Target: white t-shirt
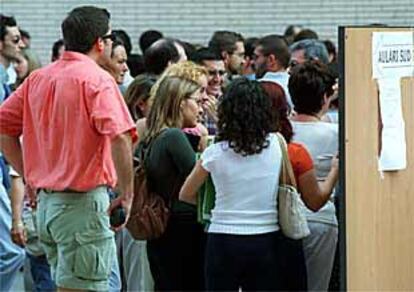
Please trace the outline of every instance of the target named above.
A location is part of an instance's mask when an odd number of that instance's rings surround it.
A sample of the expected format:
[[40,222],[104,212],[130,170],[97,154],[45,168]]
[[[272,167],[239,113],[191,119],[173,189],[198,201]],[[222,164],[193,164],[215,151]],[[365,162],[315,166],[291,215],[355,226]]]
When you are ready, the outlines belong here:
[[[302,122],[292,121],[294,135],[292,140],[304,144],[312,157],[317,177],[321,180],[327,176],[330,170],[332,157],[338,153],[338,143],[339,139],[338,134],[338,124],[323,122]],[[331,224],[336,226],[338,225],[333,202],[330,200],[317,212],[306,209],[306,216],[308,221],[313,222],[311,221]]]
[[258,154],[245,156],[235,153],[233,149],[228,147],[228,142],[225,141],[210,145],[203,153],[201,157],[203,168],[210,172],[216,191],[215,207],[212,211],[211,223],[208,230],[209,233],[242,234],[258,234],[267,233],[279,230],[276,205],[278,186],[282,155],[277,136],[271,133],[268,137],[270,144]]

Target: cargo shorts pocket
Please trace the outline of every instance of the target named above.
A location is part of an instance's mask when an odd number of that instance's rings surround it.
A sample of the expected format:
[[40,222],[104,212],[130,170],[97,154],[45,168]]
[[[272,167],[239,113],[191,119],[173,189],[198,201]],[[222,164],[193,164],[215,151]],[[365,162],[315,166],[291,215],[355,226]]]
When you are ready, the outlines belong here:
[[76,234],[75,233],[76,248],[74,257],[73,270],[74,276],[81,279],[99,281],[107,280],[110,274],[112,262],[115,254],[115,249],[114,236],[112,232],[108,230],[106,231],[100,231],[95,230]]

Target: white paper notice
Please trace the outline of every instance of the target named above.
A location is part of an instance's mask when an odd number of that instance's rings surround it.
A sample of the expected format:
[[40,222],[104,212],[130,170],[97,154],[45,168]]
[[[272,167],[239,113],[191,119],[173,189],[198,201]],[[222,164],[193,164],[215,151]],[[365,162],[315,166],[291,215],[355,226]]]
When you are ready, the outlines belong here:
[[374,32],[372,42],[372,54],[373,78],[379,79],[384,78],[390,78],[414,76],[414,36],[413,32]]
[[407,165],[406,156],[406,149],[405,126],[402,110],[400,79],[399,77],[397,78],[386,78],[378,79],[379,90],[380,112],[383,126],[382,131],[382,144],[379,162],[379,171],[391,171],[405,169]]

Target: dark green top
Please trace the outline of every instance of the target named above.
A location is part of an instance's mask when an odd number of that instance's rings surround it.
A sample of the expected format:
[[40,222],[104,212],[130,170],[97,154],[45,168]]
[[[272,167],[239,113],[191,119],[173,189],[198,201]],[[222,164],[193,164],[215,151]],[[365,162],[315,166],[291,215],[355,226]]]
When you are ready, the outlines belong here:
[[185,211],[188,210],[195,211],[195,207],[188,204],[178,204],[175,202],[178,198],[178,194],[186,178],[192,170],[195,164],[195,154],[187,138],[180,128],[170,128],[165,130],[151,143],[151,147],[146,160],[146,170],[149,189],[154,191],[167,200],[173,199],[173,210]]

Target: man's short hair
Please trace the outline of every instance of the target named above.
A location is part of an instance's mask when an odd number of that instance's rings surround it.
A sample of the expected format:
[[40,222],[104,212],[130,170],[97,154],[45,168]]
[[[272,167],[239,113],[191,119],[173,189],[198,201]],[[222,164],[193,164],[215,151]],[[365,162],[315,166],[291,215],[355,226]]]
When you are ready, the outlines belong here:
[[31,39],[30,33],[29,32],[25,30],[19,29],[21,37],[24,38]]
[[317,39],[319,38],[317,33],[314,31],[310,29],[303,29],[294,37],[293,42],[296,42],[307,39]]
[[290,58],[290,54],[288,45],[283,37],[275,34],[265,36],[258,40],[257,45],[261,47],[262,54],[266,56],[273,55],[275,56],[279,63],[283,68],[287,68],[289,64]]
[[0,40],[3,41],[7,33],[7,27],[12,27],[17,26],[17,23],[14,17],[8,16],[1,14],[0,15]]
[[146,72],[157,75],[161,74],[167,67],[170,62],[175,63],[179,61],[179,54],[173,40],[169,39],[160,39],[154,43],[145,51],[144,56],[144,61]]
[[148,30],[144,32],[143,32],[140,37],[139,40],[139,45],[142,53],[146,53],[145,52],[152,44],[158,40],[163,38],[163,34],[160,32],[156,30]]
[[197,49],[195,45],[189,42],[183,41],[176,39],[176,43],[177,42],[183,47],[186,54],[188,58],[194,54]]
[[313,39],[306,39],[298,42],[293,43],[290,48],[291,53],[292,53],[299,50],[303,50],[304,52],[304,56],[307,61],[316,60],[318,60],[325,64],[329,64],[329,57],[328,52],[324,44],[320,41]]
[[66,50],[82,53],[86,53],[90,51],[98,38],[103,36],[108,33],[109,27],[110,15],[108,10],[92,6],[81,6],[83,7],[78,7],[72,10],[62,23],[62,30],[65,47]]
[[59,51],[62,46],[64,46],[64,42],[63,39],[60,39],[55,42],[54,43],[52,47],[52,56],[51,60],[54,61],[58,59],[59,57]]
[[255,37],[251,37],[246,39],[245,39],[244,43],[245,51],[245,56],[250,58],[251,59],[253,58],[255,47],[256,49],[259,38]]
[[230,54],[234,53],[234,52],[237,48],[236,43],[239,42],[243,42],[244,40],[241,34],[235,32],[227,31],[215,31],[208,45],[211,50],[217,54],[222,57],[222,52],[226,52]]
[[205,47],[202,47],[194,52],[190,57],[190,60],[197,64],[203,65],[203,61],[222,61],[222,58],[217,54],[210,49]]

